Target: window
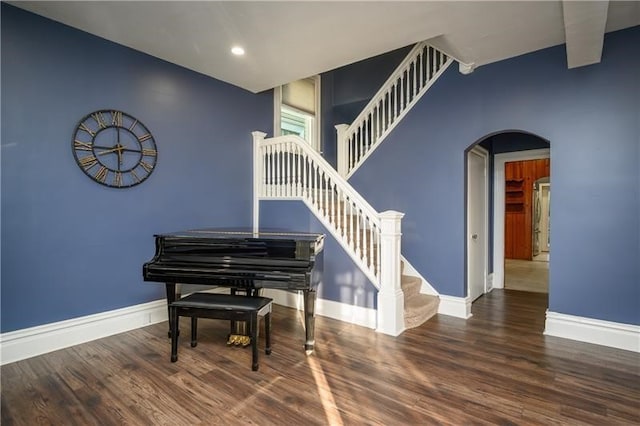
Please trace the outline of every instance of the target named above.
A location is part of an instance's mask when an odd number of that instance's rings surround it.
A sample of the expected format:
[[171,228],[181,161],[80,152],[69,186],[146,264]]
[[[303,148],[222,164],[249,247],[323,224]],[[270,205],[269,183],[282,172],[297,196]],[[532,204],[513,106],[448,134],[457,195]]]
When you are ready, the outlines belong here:
[[275,136],[294,134],[306,140],[314,149],[320,151],[320,103],[319,98],[320,90],[320,77],[316,76],[286,84],[275,89],[274,94],[274,107],[275,115],[274,120]]
[[298,112],[283,105],[281,108],[281,127],[280,125],[281,135],[286,135],[295,134],[306,140],[311,136],[314,117],[307,113]]

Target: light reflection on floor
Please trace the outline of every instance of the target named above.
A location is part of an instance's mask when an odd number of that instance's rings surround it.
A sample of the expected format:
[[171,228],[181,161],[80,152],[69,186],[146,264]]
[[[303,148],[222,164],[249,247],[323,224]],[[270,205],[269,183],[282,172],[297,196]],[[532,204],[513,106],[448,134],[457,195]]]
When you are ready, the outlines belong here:
[[[320,363],[313,355],[309,355],[306,359],[315,382],[321,404],[325,412],[327,423],[333,426],[339,426],[343,425],[342,419]],[[302,294],[297,294],[295,306],[297,310],[296,315],[303,329],[305,329],[305,314],[303,309],[304,301]]]
[[310,367],[311,372],[312,372],[320,400],[326,416],[327,424],[334,426],[344,425],[338,408],[319,361],[312,356],[308,356],[307,361]]

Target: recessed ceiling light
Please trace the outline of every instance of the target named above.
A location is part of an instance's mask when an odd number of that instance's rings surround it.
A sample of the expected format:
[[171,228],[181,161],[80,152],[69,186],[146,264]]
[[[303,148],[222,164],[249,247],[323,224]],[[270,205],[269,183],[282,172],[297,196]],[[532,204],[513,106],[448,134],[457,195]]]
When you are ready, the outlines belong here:
[[238,46],[233,46],[231,50],[232,54],[236,55],[237,56],[241,56],[245,54],[245,50],[242,47]]

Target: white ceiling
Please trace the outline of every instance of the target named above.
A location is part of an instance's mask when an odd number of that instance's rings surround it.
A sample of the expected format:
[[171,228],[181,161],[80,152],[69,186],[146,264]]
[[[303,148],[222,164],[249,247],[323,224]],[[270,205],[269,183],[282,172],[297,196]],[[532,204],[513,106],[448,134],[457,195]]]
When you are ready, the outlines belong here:
[[[461,71],[567,42],[567,64],[569,68],[600,62],[603,33],[640,25],[640,1],[544,1],[445,1],[368,1],[361,2],[339,1],[74,1],[9,1],[13,5],[254,92],[261,91],[425,40],[462,62]],[[231,56],[231,45],[242,45],[247,53],[242,57]]]

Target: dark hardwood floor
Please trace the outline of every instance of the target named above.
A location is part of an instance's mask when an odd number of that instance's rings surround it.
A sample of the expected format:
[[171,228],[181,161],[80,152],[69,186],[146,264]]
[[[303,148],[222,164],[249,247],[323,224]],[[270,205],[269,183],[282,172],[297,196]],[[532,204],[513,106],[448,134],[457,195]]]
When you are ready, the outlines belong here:
[[166,322],[7,365],[1,367],[1,425],[102,425],[121,424],[144,425],[229,425],[242,424],[273,425],[326,425],[369,424],[392,425],[427,424],[562,424],[625,425],[640,424],[640,354],[546,336],[542,335],[547,294],[497,290],[473,303],[473,317],[467,321],[441,315],[395,338],[371,330],[318,316],[316,324],[316,352],[307,357],[302,349],[303,329],[299,312],[275,305],[273,323],[273,353],[268,357],[261,351],[259,372],[251,372],[249,348],[226,347],[225,338],[229,326],[223,321],[200,320],[198,347],[189,347],[189,321],[182,320],[178,363],[171,363]]

